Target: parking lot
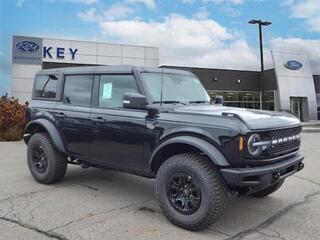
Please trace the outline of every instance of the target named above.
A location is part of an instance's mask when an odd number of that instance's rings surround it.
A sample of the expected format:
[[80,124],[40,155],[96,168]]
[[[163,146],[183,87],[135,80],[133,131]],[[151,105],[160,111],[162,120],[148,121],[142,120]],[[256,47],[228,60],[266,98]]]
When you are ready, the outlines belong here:
[[186,239],[298,239],[320,239],[320,133],[303,133],[302,138],[303,142],[302,146],[305,157],[305,169],[301,172],[288,179],[280,190],[272,195],[263,199],[258,199],[246,197],[236,197],[231,200],[223,216],[207,230],[195,233],[178,228],[173,225],[162,215],[156,201],[154,191],[154,181],[152,180],[110,170],[88,169],[82,169],[76,166],[69,166],[66,176],[61,183],[47,186],[39,184],[33,180],[27,168],[26,157],[26,147],[23,142],[4,142],[0,144],[0,239]]

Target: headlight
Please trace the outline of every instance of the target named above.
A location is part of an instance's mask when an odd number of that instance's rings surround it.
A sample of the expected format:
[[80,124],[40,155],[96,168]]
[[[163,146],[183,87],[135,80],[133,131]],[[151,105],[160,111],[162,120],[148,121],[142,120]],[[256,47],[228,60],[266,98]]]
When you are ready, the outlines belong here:
[[263,149],[263,146],[254,146],[253,142],[254,143],[262,141],[261,140],[261,138],[259,134],[254,134],[249,137],[247,147],[248,145],[248,151],[251,155],[256,156],[260,155]]

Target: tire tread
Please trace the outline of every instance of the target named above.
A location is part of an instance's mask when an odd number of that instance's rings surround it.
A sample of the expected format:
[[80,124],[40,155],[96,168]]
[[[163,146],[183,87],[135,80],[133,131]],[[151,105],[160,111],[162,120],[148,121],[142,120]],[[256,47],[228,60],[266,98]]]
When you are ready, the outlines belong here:
[[37,133],[33,135],[30,139],[28,144],[32,143],[35,139],[41,142],[46,149],[48,153],[46,157],[47,157],[48,161],[51,161],[51,167],[50,171],[45,179],[40,179],[36,178],[34,174],[32,174],[35,178],[35,179],[41,183],[46,184],[51,184],[60,181],[64,176],[66,172],[67,166],[66,156],[62,153],[57,150],[54,145],[53,142],[48,134],[46,133],[40,132],[42,133]]
[[189,165],[199,170],[205,177],[207,184],[210,186],[208,195],[212,197],[215,201],[211,206],[205,217],[201,222],[187,225],[180,222],[175,219],[169,212],[169,208],[166,207],[167,204],[161,203],[161,198],[159,194],[158,184],[157,183],[156,193],[160,202],[160,207],[163,212],[168,219],[173,223],[179,226],[190,230],[197,231],[201,230],[205,228],[209,225],[213,223],[218,217],[220,217],[226,206],[228,198],[228,190],[223,178],[218,169],[214,165],[207,157],[208,156],[192,153],[182,153],[174,156],[165,161],[159,170],[157,174],[157,178],[167,169],[181,164],[185,165]]

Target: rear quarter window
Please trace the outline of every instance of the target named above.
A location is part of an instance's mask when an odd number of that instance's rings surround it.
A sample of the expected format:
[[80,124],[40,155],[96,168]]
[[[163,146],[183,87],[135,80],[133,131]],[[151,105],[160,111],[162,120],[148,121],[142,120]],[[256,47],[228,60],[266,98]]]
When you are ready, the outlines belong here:
[[40,75],[36,77],[34,86],[33,95],[34,98],[49,99],[55,99],[57,94],[58,78],[58,76],[54,75]]

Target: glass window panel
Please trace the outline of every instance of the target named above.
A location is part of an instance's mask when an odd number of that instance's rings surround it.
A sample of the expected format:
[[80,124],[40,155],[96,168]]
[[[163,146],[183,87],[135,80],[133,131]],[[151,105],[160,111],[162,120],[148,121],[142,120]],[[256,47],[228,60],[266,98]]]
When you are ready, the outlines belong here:
[[123,94],[126,93],[137,93],[138,89],[134,78],[133,75],[101,75],[100,80],[99,101],[99,105],[100,107],[111,108],[122,108],[123,104]]
[[91,96],[93,80],[93,75],[68,75],[70,76],[66,76],[65,80],[64,89],[63,100],[65,103],[73,105],[88,106],[91,104]]
[[34,93],[34,97],[39,98],[43,98],[52,99],[56,98],[56,94],[57,88],[58,77],[54,75],[48,75],[46,76],[38,76],[35,81]]

